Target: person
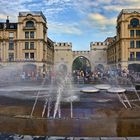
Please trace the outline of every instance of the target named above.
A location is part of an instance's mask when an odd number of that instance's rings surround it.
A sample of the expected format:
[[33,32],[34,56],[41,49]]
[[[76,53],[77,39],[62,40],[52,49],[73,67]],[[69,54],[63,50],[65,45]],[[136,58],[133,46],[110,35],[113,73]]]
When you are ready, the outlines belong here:
[[25,73],[24,71],[21,75],[21,79],[24,80],[25,80]]

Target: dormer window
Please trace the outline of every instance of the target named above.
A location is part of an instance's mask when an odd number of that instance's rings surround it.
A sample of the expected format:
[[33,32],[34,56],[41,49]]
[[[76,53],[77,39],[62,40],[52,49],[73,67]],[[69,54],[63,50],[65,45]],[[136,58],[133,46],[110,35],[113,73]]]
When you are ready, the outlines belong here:
[[14,25],[11,24],[10,27],[10,29],[14,29]]
[[139,24],[139,20],[137,18],[133,18],[132,20],[131,18],[130,25],[133,27],[137,27]]
[[27,21],[26,23],[26,27],[34,27],[34,22],[32,21]]

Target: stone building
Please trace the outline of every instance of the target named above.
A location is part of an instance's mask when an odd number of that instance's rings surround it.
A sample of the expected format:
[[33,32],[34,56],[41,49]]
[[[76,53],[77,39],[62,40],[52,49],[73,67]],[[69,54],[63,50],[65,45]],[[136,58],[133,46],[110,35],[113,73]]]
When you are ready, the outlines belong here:
[[107,47],[108,43],[109,42],[104,42],[106,41],[102,42],[94,42],[96,43],[91,42],[90,45],[90,49],[91,53],[90,51],[92,57],[91,60],[93,67],[94,65],[94,70],[95,68],[101,70],[105,70],[103,69],[107,67],[107,52],[106,52],[108,45]]
[[88,60],[89,68],[93,71],[96,69],[103,69],[109,66],[116,68],[128,68],[132,66],[140,63],[140,9],[123,9],[120,13],[117,19],[116,33],[117,33],[115,37],[109,37],[103,42],[90,42],[90,50],[80,51],[72,51],[72,43],[68,42],[54,42],[48,37],[47,32],[48,28],[46,19],[42,12],[20,12],[18,18],[18,22],[13,23],[7,18],[6,22],[0,22],[0,64],[5,65],[16,64],[22,66],[24,71],[28,73],[32,71],[35,73],[45,73],[53,69],[65,72],[71,73],[74,61],[78,58],[84,58]]
[[124,69],[130,68],[133,64],[134,66],[134,67],[140,63],[140,9],[123,9],[120,13],[117,19],[117,23],[116,30],[117,33],[113,40],[113,42],[108,45],[107,56],[108,64],[112,66],[121,67],[122,69],[126,68]]
[[62,43],[55,43],[54,46],[54,52],[55,50],[54,55],[55,53],[54,58],[54,65],[55,69],[59,71],[66,72],[70,73],[71,71],[72,62],[73,58],[72,53],[72,43],[64,42],[60,42]]
[[15,64],[22,65],[23,67],[23,72],[26,68],[26,72],[30,73],[31,71],[35,73],[41,73],[47,71],[47,69],[51,69],[53,65],[54,59],[54,52],[53,41],[48,38],[47,34],[47,30],[48,28],[46,19],[42,12],[20,12],[18,18],[18,22],[14,23],[11,23],[8,18],[7,18],[6,22],[1,22],[0,25],[0,58],[1,64],[7,65],[11,64]]
[[87,59],[89,63],[89,67],[91,68],[91,71],[95,70],[95,68],[105,68],[107,64],[107,57],[106,53],[107,47],[107,43],[105,42],[94,42],[96,43],[91,42],[90,46],[90,50],[88,51],[72,51],[72,43],[65,42],[61,43],[63,42],[59,43],[55,43],[54,46],[54,61],[55,69],[60,70],[64,69],[62,70],[69,72],[67,73],[71,73],[72,71],[72,67],[75,60],[75,59],[79,58],[83,58]]

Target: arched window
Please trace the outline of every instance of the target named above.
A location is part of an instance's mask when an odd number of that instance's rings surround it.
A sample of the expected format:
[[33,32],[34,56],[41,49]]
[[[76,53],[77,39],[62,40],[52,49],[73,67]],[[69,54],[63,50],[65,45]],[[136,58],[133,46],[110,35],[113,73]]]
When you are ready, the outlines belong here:
[[130,25],[133,27],[137,27],[138,24],[139,26],[139,20],[135,18],[133,18],[132,20],[131,18]]
[[32,21],[27,21],[26,23],[26,27],[34,27],[34,22]]

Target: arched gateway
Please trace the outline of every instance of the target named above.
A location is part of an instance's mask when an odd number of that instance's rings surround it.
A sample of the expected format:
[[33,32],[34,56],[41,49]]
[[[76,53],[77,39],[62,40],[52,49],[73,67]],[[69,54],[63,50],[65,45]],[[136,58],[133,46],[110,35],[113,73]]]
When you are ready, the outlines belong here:
[[[81,69],[80,68],[84,70],[85,71],[94,71],[100,63],[103,69],[104,68],[106,67],[107,61],[106,51],[107,45],[104,43],[99,42],[95,43],[91,43],[90,46],[90,50],[88,51],[72,51],[72,43],[55,43],[54,48],[55,51],[54,56],[54,65],[57,70],[62,63],[67,69],[67,73],[72,73],[72,70],[76,68],[77,67],[77,69]],[[74,66],[76,61],[80,61],[79,62],[79,68],[76,66]],[[78,66],[78,62],[77,63]]]
[[89,59],[83,56],[80,56],[76,58],[73,62],[72,67],[72,71],[74,71],[79,70],[80,72],[80,70],[84,72],[84,73],[89,72],[91,72],[91,65],[89,60],[87,60]]

